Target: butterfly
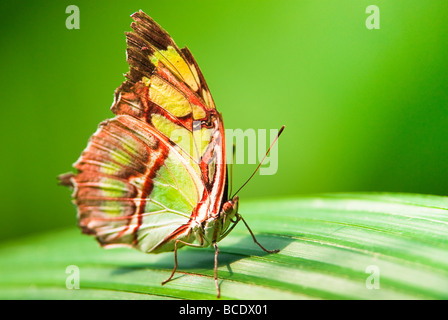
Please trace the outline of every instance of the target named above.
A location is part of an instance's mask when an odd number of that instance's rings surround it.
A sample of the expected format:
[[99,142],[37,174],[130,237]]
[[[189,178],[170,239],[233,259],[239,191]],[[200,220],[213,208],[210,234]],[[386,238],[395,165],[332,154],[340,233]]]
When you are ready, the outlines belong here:
[[243,221],[257,244],[266,252],[278,252],[278,250],[268,250],[259,244],[246,222],[238,212],[239,197],[235,194],[229,198],[223,118],[216,108],[208,87],[196,62],[188,48],[179,49],[169,34],[144,12],[140,11],[132,14],[132,32],[127,32],[127,61],[130,67],[125,80],[116,90],[111,110],[116,116],[101,123],[74,166],[78,173],[67,173],[59,176],[60,184],[73,188],[73,200],[77,207],[78,224],[83,233],[95,236],[100,245],[104,247],[125,246],[135,248],[147,253],[174,252],[175,265],[169,278],[162,285],[171,280],[177,269],[177,250],[183,246],[202,247],[212,246],[215,250],[214,278],[218,297],[220,293],[217,277],[218,256],[219,250],[217,243],[227,236],[239,222]]

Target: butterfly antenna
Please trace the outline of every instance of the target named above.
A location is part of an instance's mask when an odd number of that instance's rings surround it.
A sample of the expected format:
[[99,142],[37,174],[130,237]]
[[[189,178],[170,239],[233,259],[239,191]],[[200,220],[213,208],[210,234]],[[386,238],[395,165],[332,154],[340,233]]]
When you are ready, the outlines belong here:
[[230,165],[230,192],[229,190],[228,194],[232,194],[233,180],[233,167],[235,160],[235,152],[236,148],[235,144],[233,144],[232,149],[232,156],[233,160],[231,164]]
[[250,181],[259,169],[263,163],[270,151],[273,146],[276,142],[283,131],[285,127],[285,125],[283,125],[279,131],[276,137],[267,151],[265,155],[255,170],[252,174],[240,188],[235,193],[231,198],[232,198],[237,194],[238,194],[241,189]]

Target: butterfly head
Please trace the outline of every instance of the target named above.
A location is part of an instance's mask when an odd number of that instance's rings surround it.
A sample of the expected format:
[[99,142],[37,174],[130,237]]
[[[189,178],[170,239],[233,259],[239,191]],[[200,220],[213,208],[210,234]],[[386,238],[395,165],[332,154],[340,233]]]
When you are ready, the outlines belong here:
[[239,198],[238,196],[234,196],[231,200],[229,200],[223,204],[221,212],[221,215],[228,215],[228,216],[232,215],[232,217],[235,216],[238,210]]
[[221,210],[219,214],[211,217],[204,222],[202,234],[206,243],[210,244],[214,242],[218,242],[224,238],[232,228],[231,225],[236,223],[238,219],[238,206],[239,200],[238,196],[234,196],[233,198],[223,203]]

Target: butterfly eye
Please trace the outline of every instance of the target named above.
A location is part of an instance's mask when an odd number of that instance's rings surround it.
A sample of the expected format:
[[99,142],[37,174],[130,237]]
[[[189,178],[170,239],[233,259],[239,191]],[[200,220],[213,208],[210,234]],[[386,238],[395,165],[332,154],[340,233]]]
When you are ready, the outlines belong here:
[[229,212],[233,209],[233,205],[232,201],[228,201],[224,203],[222,207],[222,212]]

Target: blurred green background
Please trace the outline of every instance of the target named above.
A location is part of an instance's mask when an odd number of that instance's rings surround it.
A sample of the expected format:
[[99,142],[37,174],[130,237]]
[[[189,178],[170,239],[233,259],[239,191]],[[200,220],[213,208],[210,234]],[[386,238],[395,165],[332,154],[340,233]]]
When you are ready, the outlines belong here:
[[[428,193],[446,195],[448,191],[448,44],[448,2],[444,0],[376,0],[204,1],[98,1],[2,1],[0,5],[1,113],[0,121],[2,156],[0,160],[1,184],[1,240],[76,224],[75,208],[70,201],[70,191],[57,185],[56,175],[69,171],[100,121],[113,116],[109,109],[115,88],[120,85],[128,68],[125,58],[125,32],[130,30],[130,14],[142,8],[171,34],[179,46],[188,46],[198,62],[210,87],[219,111],[223,113],[226,128],[278,128],[285,123],[286,129],[279,142],[279,168],[276,176],[258,176],[240,194],[240,198],[278,196],[323,192],[380,191]],[[369,30],[365,27],[366,7],[372,3],[380,8],[380,30]],[[80,30],[67,30],[65,8],[73,3],[80,8]],[[241,186],[256,165],[239,165],[235,167],[234,187]]]

